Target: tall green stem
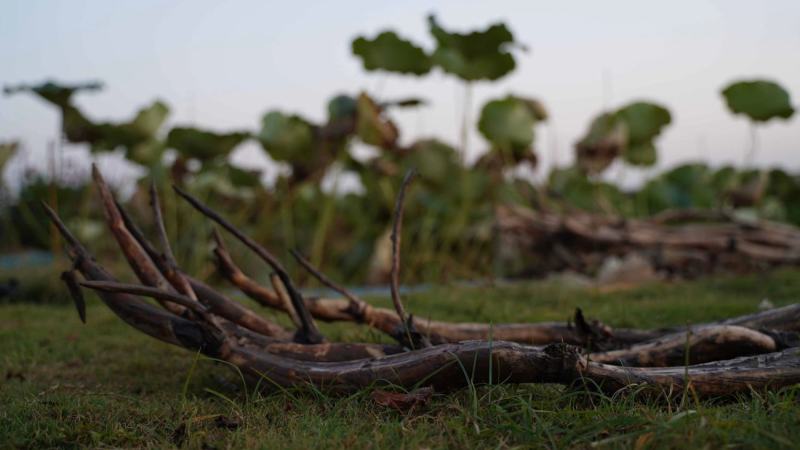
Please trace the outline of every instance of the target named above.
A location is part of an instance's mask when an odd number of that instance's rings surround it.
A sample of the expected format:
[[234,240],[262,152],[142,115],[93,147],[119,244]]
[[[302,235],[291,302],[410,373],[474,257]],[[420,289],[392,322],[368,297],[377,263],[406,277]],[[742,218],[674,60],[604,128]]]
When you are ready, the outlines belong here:
[[758,140],[758,133],[757,126],[755,122],[750,122],[750,147],[748,151],[745,156],[744,166],[749,167],[753,165],[754,161],[758,148],[759,141]]

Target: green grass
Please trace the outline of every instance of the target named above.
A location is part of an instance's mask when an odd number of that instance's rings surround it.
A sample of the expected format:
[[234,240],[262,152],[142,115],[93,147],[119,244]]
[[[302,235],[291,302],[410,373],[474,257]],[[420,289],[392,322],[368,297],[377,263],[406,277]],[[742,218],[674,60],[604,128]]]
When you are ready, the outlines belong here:
[[[613,398],[576,392],[552,385],[484,386],[435,397],[428,405],[409,414],[374,405],[367,390],[348,397],[333,397],[308,389],[265,395],[243,389],[236,373],[223,365],[156,341],[127,327],[98,301],[89,298],[88,325],[81,325],[70,305],[0,304],[0,447],[172,447],[178,445],[190,448],[546,448],[718,448],[726,446],[753,448],[796,447],[800,441],[800,386],[770,394],[758,393],[724,401],[670,401],[628,394]],[[576,306],[612,325],[646,327],[693,323],[753,312],[764,297],[779,306],[800,300],[800,271],[781,271],[770,274],[741,277],[720,277],[694,282],[651,285],[625,292],[603,293],[540,282],[490,288],[441,288],[407,297],[407,307],[418,316],[455,320],[516,321],[566,320]],[[374,340],[382,338],[363,327],[325,324],[323,330],[331,339]],[[387,299],[372,299],[387,306]]]

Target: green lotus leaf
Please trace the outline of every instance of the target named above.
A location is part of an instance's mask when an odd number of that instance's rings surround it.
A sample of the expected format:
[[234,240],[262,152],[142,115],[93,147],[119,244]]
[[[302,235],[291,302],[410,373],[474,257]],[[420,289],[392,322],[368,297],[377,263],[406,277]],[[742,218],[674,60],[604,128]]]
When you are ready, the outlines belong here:
[[140,110],[132,121],[127,125],[134,131],[144,137],[150,138],[155,137],[161,128],[169,114],[169,107],[164,103],[156,100],[153,104]]
[[652,141],[655,137],[659,135],[663,127],[671,123],[671,115],[667,109],[657,104],[646,102],[635,102],[622,108],[617,111],[617,116],[626,123],[628,130],[628,134],[629,142],[635,145]]
[[44,100],[61,108],[65,108],[71,105],[71,98],[74,93],[81,91],[96,91],[102,89],[102,83],[98,82],[91,82],[79,84],[69,85],[60,84],[53,81],[47,81],[37,85],[23,84],[4,88],[5,94],[13,94],[21,92],[33,92]]
[[758,122],[765,122],[775,118],[789,119],[794,113],[794,109],[792,105],[788,91],[775,82],[763,80],[752,80],[732,83],[723,90],[722,94],[726,101],[728,107],[734,114],[744,114],[752,120]]
[[747,184],[754,183],[760,183],[763,178],[765,182],[769,182],[768,181],[769,174],[762,171],[763,170],[753,168],[745,169],[738,171],[736,181],[739,186],[743,186]]
[[709,208],[715,206],[718,200],[718,195],[713,189],[709,189],[713,173],[705,164],[692,163],[680,165],[660,175],[646,184],[637,195],[646,201],[651,213],[666,209],[683,208]]
[[723,166],[712,173],[709,180],[709,187],[720,194],[736,186],[738,175],[737,170],[731,166]]
[[800,223],[800,178],[796,176],[779,169],[772,169],[768,175],[768,184],[765,194],[768,198],[771,197],[780,201],[783,205],[786,213],[784,218],[795,224]]
[[800,198],[800,181],[797,176],[792,175],[781,169],[771,169],[768,176],[767,194],[784,200]]
[[[169,110],[164,103],[157,101],[150,106],[141,109],[130,123],[103,123],[93,125],[94,133],[94,139],[88,142],[92,145],[92,151],[112,150],[121,147],[125,148],[130,155],[141,160],[132,159],[140,163],[146,160],[151,161],[160,156],[158,149],[160,145],[154,142],[158,132],[168,116]],[[134,150],[136,146],[142,146],[141,148]]]
[[126,149],[126,153],[125,155],[127,159],[147,167],[152,167],[161,162],[163,154],[166,149],[166,144],[163,140],[151,139],[136,144]]
[[619,210],[627,206],[626,196],[616,186],[603,182],[591,181],[577,166],[567,168],[553,168],[549,174],[547,187],[549,191],[565,201],[568,205],[589,211],[607,211],[610,207]]
[[432,15],[428,17],[429,28],[437,43],[437,47],[432,56],[433,62],[442,68],[445,72],[453,74],[465,81],[490,80],[496,80],[508,74],[515,68],[516,64],[513,56],[509,51],[510,46],[515,42],[512,34],[505,24],[500,23],[489,26],[486,30],[472,32],[464,34],[448,32],[438,24],[435,17]]
[[167,146],[174,149],[187,158],[195,158],[201,161],[207,161],[216,158],[226,156],[237,146],[250,137],[250,134],[245,132],[237,132],[221,134],[189,127],[177,127],[170,130],[167,139]]
[[593,120],[587,133],[576,145],[577,166],[586,174],[597,174],[602,172],[624,151],[628,143],[628,125],[615,114],[609,113],[603,113]]
[[584,174],[572,167],[562,168],[554,167],[548,176],[547,185],[548,189],[553,192],[559,194],[563,194],[572,184],[583,185],[590,188],[590,180],[584,176]]
[[450,187],[452,197],[462,199],[466,202],[474,204],[488,201],[487,192],[492,189],[492,180],[489,174],[483,171],[471,170],[462,170],[458,175],[463,178],[457,183],[447,183],[446,185]]
[[532,98],[515,96],[518,99],[523,102],[537,121],[546,121],[549,116],[547,110],[544,105],[540,100]]
[[64,135],[69,142],[89,144],[93,152],[113,150],[120,147],[126,149],[126,156],[133,161],[145,165],[152,165],[159,161],[164,149],[163,143],[157,142],[157,134],[167,117],[169,110],[167,106],[160,101],[156,101],[151,105],[140,110],[131,122],[125,123],[92,123],[76,106],[66,105],[62,110],[62,122]]
[[361,59],[364,67],[367,71],[381,70],[405,74],[422,75],[430,71],[432,63],[430,58],[421,47],[417,46],[410,41],[402,38],[392,31],[384,31],[373,39],[368,39],[364,37],[358,37],[352,43],[352,52]]
[[47,82],[34,88],[31,90],[48,102],[60,107],[65,107],[70,104],[72,95],[74,94],[75,88],[58,85],[52,82]]
[[667,109],[657,104],[639,101],[626,106],[618,110],[616,114],[619,119],[624,121],[628,130],[628,144],[621,154],[627,163],[640,166],[650,166],[655,164],[657,158],[655,146],[653,141],[661,132],[664,127],[671,123],[671,115]]
[[67,140],[72,143],[88,143],[93,144],[102,138],[102,132],[99,127],[84,116],[82,112],[73,106],[67,105],[62,111],[62,129]]
[[229,178],[227,171],[221,170],[203,170],[189,179],[187,187],[196,192],[212,192],[217,195],[220,195],[227,198],[236,199],[248,200],[252,198],[253,193],[252,189],[238,187],[233,184]]
[[671,183],[684,188],[700,185],[705,185],[710,173],[709,167],[703,163],[689,163],[682,164],[662,174],[659,178],[663,179]]
[[288,115],[278,111],[273,111],[266,114],[262,120],[262,127],[258,135],[259,141],[272,158],[280,161],[295,162],[310,158],[315,148],[314,130],[312,125],[300,116],[294,115]]
[[487,102],[482,108],[478,124],[478,128],[482,135],[492,143],[493,147],[505,151],[518,152],[530,148],[534,137],[534,127],[536,120],[525,102],[513,96],[509,96],[504,98]]
[[261,170],[244,169],[226,163],[227,176],[233,186],[240,187],[255,188],[261,186]]
[[421,179],[436,183],[444,183],[449,181],[454,173],[459,169],[459,159],[458,154],[454,148],[447,144],[435,139],[427,139],[418,141],[412,145],[410,152],[402,158],[405,171],[409,168],[413,167],[419,172]]
[[654,145],[651,140],[650,142],[641,143],[636,145],[632,145],[627,148],[623,154],[624,160],[629,164],[636,166],[641,166],[648,167],[654,165],[657,160],[657,153]]
[[329,122],[346,118],[354,117],[357,110],[357,99],[351,96],[343,94],[341,94],[332,98],[327,105],[328,118]]

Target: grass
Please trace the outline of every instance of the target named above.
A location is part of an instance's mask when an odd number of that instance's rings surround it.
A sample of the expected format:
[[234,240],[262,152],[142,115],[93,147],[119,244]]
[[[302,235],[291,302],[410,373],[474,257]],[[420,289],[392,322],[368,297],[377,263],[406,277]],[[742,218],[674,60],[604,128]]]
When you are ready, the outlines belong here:
[[[36,448],[59,447],[321,448],[705,448],[793,448],[800,442],[800,386],[773,393],[755,393],[734,399],[695,402],[647,398],[631,393],[612,398],[572,391],[553,385],[481,386],[435,397],[427,406],[406,414],[375,405],[368,390],[346,397],[332,397],[308,388],[271,394],[248,391],[231,368],[156,341],[129,328],[98,301],[90,297],[87,326],[81,325],[71,305],[0,304],[0,447]],[[627,291],[610,293],[561,286],[549,281],[496,287],[442,288],[407,296],[407,307],[417,315],[453,320],[520,321],[565,320],[576,306],[612,325],[646,327],[693,323],[753,312],[764,297],[779,306],[800,300],[800,271],[788,270],[742,277],[717,277],[695,282],[650,285]],[[363,327],[324,324],[323,331],[332,339],[377,340],[382,338]],[[380,297],[373,302],[388,305],[388,300]]]

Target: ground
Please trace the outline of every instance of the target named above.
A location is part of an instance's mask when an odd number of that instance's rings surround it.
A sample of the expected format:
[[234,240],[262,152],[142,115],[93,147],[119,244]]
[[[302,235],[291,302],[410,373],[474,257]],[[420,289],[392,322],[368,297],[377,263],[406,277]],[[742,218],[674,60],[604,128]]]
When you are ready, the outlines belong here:
[[[368,391],[341,398],[308,389],[275,393],[260,393],[245,389],[232,369],[154,340],[129,328],[94,298],[89,298],[88,323],[82,326],[71,305],[0,304],[0,447],[71,447],[304,448],[631,448],[719,448],[725,446],[752,448],[794,448],[800,440],[800,386],[773,393],[756,392],[738,398],[701,401],[688,397],[670,401],[627,394],[610,397],[567,390],[559,386],[478,386],[447,395],[436,395],[428,405],[411,412],[398,412],[375,404]],[[694,323],[753,312],[765,297],[777,306],[800,300],[800,271],[786,270],[769,274],[717,277],[701,281],[654,284],[630,290],[616,291],[566,287],[553,282],[537,282],[489,287],[442,287],[408,296],[407,307],[417,315],[451,320],[520,321],[565,320],[578,305],[588,314],[615,326],[653,327]],[[363,327],[324,325],[323,330],[331,339],[374,340],[381,338]],[[372,301],[388,305],[384,297]]]

